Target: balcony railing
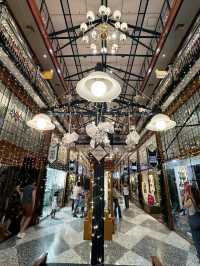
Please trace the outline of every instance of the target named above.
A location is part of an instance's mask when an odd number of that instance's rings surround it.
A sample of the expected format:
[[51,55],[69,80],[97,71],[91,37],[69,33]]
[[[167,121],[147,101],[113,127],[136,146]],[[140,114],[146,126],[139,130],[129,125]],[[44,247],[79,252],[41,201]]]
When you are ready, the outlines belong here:
[[[40,94],[46,100],[46,104],[50,105],[50,106],[55,104],[55,100],[54,93],[51,87],[48,82],[41,77],[38,67],[33,60],[30,50],[28,46],[19,31],[16,25],[7,8],[4,4],[0,4],[0,37],[1,39],[0,44],[11,57],[22,74],[29,82],[31,86],[35,87]],[[32,96],[32,91],[27,88],[25,88],[30,95]]]
[[[174,2],[174,0],[165,0],[162,7],[161,12],[157,21],[157,23],[155,27],[155,31],[159,32],[163,32],[163,30],[167,21],[170,11]],[[147,74],[151,61],[149,57],[145,57],[145,58],[142,65],[140,75],[145,77]],[[148,49],[146,53],[148,55],[152,55],[152,51],[156,51],[159,41],[159,38],[152,38],[150,42],[149,47],[152,49],[150,50]],[[142,84],[142,80],[137,83],[137,89],[139,90]]]
[[[151,101],[150,106],[152,106],[155,102],[158,103],[166,92],[170,90],[171,91],[174,89],[187,74],[195,63],[200,57],[200,16],[199,16],[196,21],[191,30],[189,35],[183,44],[181,49],[176,58],[174,62],[170,67],[170,69],[167,75],[160,83],[156,91],[156,97]],[[174,87],[171,90],[170,89],[170,87]]]
[[[38,6],[40,11],[40,14],[44,25],[45,31],[46,29],[47,34],[51,34],[51,33],[55,32],[55,29],[52,22],[48,9],[47,5],[45,0],[41,0],[37,2],[40,2]],[[52,47],[55,54],[56,54],[58,63],[60,67],[60,71],[61,71],[63,77],[65,77],[69,76],[69,74],[64,58],[62,57],[62,53],[60,47],[59,41],[56,39],[49,39],[49,41]],[[70,90],[74,88],[72,88],[72,83],[68,81],[69,82],[65,81],[68,89]]]

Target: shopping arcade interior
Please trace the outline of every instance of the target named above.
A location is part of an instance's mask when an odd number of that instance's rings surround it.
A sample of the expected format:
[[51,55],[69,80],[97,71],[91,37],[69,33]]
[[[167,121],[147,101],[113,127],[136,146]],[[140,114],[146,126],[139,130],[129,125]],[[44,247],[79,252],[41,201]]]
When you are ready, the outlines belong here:
[[[162,36],[149,38],[141,37],[137,43],[127,38],[127,44],[120,45],[120,51],[115,54],[105,53],[91,55],[90,47],[77,38],[77,44],[69,41],[69,45],[62,49],[57,47],[65,44],[65,36],[54,37],[52,33],[67,28],[73,28],[72,23],[77,26],[86,19],[86,11],[81,10],[76,14],[76,6],[68,5],[62,0],[64,8],[71,8],[73,12],[63,20],[63,14],[70,14],[69,9],[62,14],[62,4],[53,4],[49,1],[38,1],[37,7],[40,11],[43,23],[39,25],[37,20],[34,6],[29,3],[7,2],[9,11],[5,11],[3,4],[2,9],[9,25],[4,24],[1,31],[3,43],[1,54],[2,85],[1,90],[2,117],[1,134],[2,143],[1,160],[2,167],[8,165],[29,168],[31,164],[37,169],[43,169],[46,164],[47,152],[50,141],[50,135],[32,131],[23,123],[38,113],[39,107],[50,115],[57,128],[56,136],[52,141],[54,146],[57,139],[61,140],[63,133],[69,131],[69,120],[71,125],[70,129],[79,134],[79,140],[68,148],[78,154],[73,159],[59,143],[58,160],[52,164],[50,168],[67,171],[66,162],[79,161],[79,151],[83,152],[83,158],[87,152],[90,139],[85,133],[85,127],[97,117],[98,121],[104,116],[106,122],[114,118],[115,126],[115,133],[110,136],[110,143],[113,148],[108,158],[116,163],[113,177],[132,180],[133,192],[137,200],[147,212],[154,214],[162,222],[176,227],[176,217],[173,216],[173,212],[168,209],[168,213],[162,211],[163,201],[163,186],[159,174],[161,163],[155,166],[151,155],[156,149],[164,151],[159,158],[167,161],[172,160],[172,164],[166,162],[162,170],[174,169],[178,191],[178,199],[180,206],[177,216],[181,209],[181,187],[184,181],[180,182],[180,179],[187,180],[198,179],[198,170],[199,126],[199,78],[198,74],[199,32],[198,27],[199,23],[197,11],[198,3],[194,4],[193,8],[187,9],[187,1],[182,1],[178,7],[171,1],[160,1],[156,4],[151,1],[142,1],[135,10],[143,9],[138,15],[137,23],[143,23],[157,32],[161,32],[165,27],[165,23],[170,23],[168,18],[170,11],[175,13],[174,18],[171,22],[171,29],[164,41],[164,46],[159,49],[159,42]],[[119,100],[115,100],[110,104],[88,104],[75,95],[73,89],[76,85],[77,81],[94,69],[101,59],[106,70],[122,83],[123,91]],[[162,106],[162,110],[177,122],[177,127],[161,134],[161,140],[157,134],[150,134],[144,129],[150,111],[155,111],[154,106],[155,101]],[[137,149],[126,149],[125,141],[130,125],[135,125],[140,135],[140,142]],[[52,68],[54,72],[54,78],[48,82],[37,75],[37,65],[43,70]],[[165,78],[160,81],[155,76],[155,68],[165,69],[169,64],[173,65]],[[47,51],[45,37],[41,35],[41,25],[45,28],[50,37],[52,47]],[[127,11],[129,7],[125,2],[121,18],[135,25]],[[188,228],[185,229],[185,221],[181,222],[184,217],[180,213],[180,221],[178,230],[189,238]],[[180,165],[184,164],[185,168],[176,169],[173,165],[173,160],[180,160]],[[97,12],[100,3],[93,4],[88,2],[88,7]],[[84,158],[85,169],[84,175],[89,175],[88,168],[88,159]],[[154,194],[154,204],[149,206],[148,194]],[[17,28],[11,27],[10,21],[11,17],[15,18]],[[138,75],[147,78],[144,89],[142,93],[143,84]],[[13,31],[11,35],[4,34],[8,26]],[[155,55],[157,60],[153,69],[150,64]],[[116,6],[110,1],[109,5],[114,12]],[[53,57],[56,50],[59,67]],[[66,83],[67,91],[63,90],[64,77]],[[25,157],[31,157],[31,162],[26,163]],[[182,162],[182,158],[190,159],[190,162]],[[21,31],[22,36],[16,34],[16,30]],[[145,52],[147,56],[135,56]],[[21,47],[25,53],[18,54]],[[155,14],[152,20],[151,7]],[[14,41],[8,38],[19,36]],[[148,101],[149,110],[144,109]],[[74,31],[72,35],[67,39],[74,38]],[[31,16],[22,16],[25,12]],[[184,38],[189,29],[188,38]],[[197,153],[197,159],[191,162]],[[152,49],[148,49],[147,41]],[[131,167],[133,163],[137,168]],[[64,117],[62,107],[66,115]],[[131,70],[126,69],[127,65]],[[40,200],[40,207],[43,207]],[[119,76],[124,73],[124,77]],[[82,7],[86,8],[84,3]]]

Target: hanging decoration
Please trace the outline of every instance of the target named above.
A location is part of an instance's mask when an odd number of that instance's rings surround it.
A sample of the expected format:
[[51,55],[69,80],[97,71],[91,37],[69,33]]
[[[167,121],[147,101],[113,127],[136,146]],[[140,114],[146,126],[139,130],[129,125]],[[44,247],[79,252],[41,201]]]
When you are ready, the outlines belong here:
[[[98,15],[95,16],[95,13],[92,11],[88,11],[86,17],[87,23],[84,22],[80,24],[80,30],[83,35],[82,40],[86,45],[90,44],[90,48],[93,54],[95,54],[99,52],[103,54],[110,53],[114,54],[118,52],[119,48],[119,44],[123,44],[126,39],[126,34],[125,34],[128,30],[128,26],[126,22],[121,22],[121,13],[119,10],[115,10],[112,15],[111,8],[104,6],[106,5],[101,5],[98,12]],[[112,16],[115,21],[113,27],[109,22],[109,18]],[[96,17],[101,17],[101,23],[96,23]],[[107,43],[102,46],[102,41]]]
[[86,128],[86,132],[89,137],[91,137],[90,146],[93,148],[95,148],[95,145],[99,144],[103,144],[106,146],[108,146],[110,144],[110,140],[109,139],[108,134],[113,134],[114,132],[114,123],[108,122],[101,122],[96,126],[94,122],[92,123],[87,125]]
[[79,136],[76,132],[72,132],[71,134],[71,114],[70,112],[69,121],[69,126],[68,133],[64,134],[63,138],[62,139],[62,143],[64,146],[68,146],[68,145],[73,143],[77,141],[79,137]]
[[98,145],[91,153],[97,161],[101,161],[107,154],[107,153],[103,148],[102,146]]
[[19,112],[14,109],[13,108],[10,112],[10,116],[16,121],[14,122],[22,122],[22,113]]
[[126,138],[126,141],[125,141],[128,146],[134,148],[136,144],[137,145],[138,144],[140,139],[140,135],[137,132],[135,126],[130,126],[130,113],[129,115],[129,133]]

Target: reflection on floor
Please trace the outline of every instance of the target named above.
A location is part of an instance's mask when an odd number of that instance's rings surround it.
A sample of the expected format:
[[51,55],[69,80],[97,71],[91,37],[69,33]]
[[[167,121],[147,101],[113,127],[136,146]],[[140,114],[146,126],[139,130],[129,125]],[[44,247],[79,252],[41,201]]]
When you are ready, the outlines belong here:
[[[105,263],[119,265],[131,265],[146,266],[151,265],[150,260],[152,255],[158,256],[162,261],[164,266],[195,266],[199,265],[195,255],[195,249],[189,243],[174,232],[170,231],[163,225],[134,205],[131,205],[130,210],[123,210],[123,219],[117,225],[117,231],[112,242],[105,243]],[[31,266],[35,258],[45,251],[48,251],[48,263],[72,263],[76,264],[83,263],[89,263],[90,251],[90,241],[83,241],[83,219],[72,217],[70,208],[64,208],[58,214],[55,220],[48,218],[44,220],[37,226],[30,228],[26,236],[23,240],[17,240],[13,238],[6,242],[0,244],[0,266]]]

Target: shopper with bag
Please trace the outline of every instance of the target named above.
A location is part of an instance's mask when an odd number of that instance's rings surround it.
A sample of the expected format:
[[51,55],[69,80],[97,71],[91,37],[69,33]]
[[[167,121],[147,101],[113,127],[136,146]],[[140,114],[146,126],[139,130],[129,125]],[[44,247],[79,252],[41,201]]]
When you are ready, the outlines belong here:
[[184,203],[184,207],[187,208],[188,214],[188,219],[191,230],[192,236],[197,252],[197,255],[200,263],[200,193],[198,189],[197,189],[195,185],[192,185],[192,186],[188,184],[189,185],[185,188]]

